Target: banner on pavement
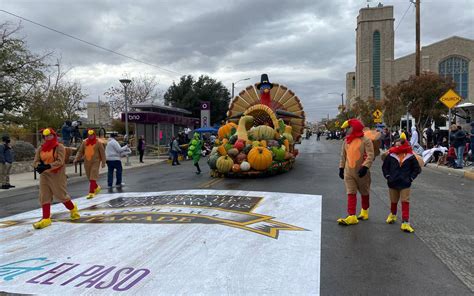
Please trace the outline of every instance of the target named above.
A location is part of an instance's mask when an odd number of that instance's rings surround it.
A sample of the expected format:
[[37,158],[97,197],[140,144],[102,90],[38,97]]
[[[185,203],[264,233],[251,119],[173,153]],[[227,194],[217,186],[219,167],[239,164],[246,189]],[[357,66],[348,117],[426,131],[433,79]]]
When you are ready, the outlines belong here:
[[163,192],[102,194],[90,200],[84,198],[76,199],[81,216],[79,220],[73,222],[69,221],[69,213],[61,203],[52,207],[53,225],[41,230],[34,230],[31,224],[41,217],[40,209],[0,219],[0,290],[10,293],[33,294],[77,295],[81,294],[110,295],[126,292],[135,295],[170,294],[259,294],[266,293],[283,295],[296,294],[319,294],[321,241],[321,196],[296,194],[242,191],[184,190]]

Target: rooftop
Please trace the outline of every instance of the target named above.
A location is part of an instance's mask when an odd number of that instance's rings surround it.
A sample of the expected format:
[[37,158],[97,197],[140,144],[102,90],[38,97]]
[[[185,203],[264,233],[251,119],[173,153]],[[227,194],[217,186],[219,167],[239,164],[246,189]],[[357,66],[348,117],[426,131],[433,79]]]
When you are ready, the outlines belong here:
[[131,108],[138,109],[142,111],[153,111],[162,110],[175,112],[189,115],[193,113],[189,111],[184,109],[175,107],[167,106],[155,103],[143,102],[145,103],[139,103],[131,105]]

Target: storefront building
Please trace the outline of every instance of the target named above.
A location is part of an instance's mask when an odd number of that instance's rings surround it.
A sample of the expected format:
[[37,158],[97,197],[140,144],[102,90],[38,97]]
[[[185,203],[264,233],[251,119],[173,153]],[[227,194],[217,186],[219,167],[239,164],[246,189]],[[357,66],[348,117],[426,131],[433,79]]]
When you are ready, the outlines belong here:
[[[200,126],[200,119],[191,117],[191,112],[184,109],[150,103],[139,103],[131,106],[131,110],[128,114],[128,118],[129,126],[134,125],[135,135],[139,136],[143,135],[147,144],[154,145],[167,145],[170,143],[172,136],[177,136],[179,132],[189,129],[193,130]],[[124,123],[125,120],[125,114],[121,113],[121,118]]]

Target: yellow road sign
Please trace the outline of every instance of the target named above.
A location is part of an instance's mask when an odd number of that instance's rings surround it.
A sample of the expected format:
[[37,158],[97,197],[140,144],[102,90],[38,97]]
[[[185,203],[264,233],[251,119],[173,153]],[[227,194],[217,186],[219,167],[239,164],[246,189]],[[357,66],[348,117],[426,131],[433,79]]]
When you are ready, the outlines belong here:
[[457,105],[462,99],[454,90],[450,89],[438,100],[440,101],[446,106],[450,109]]
[[374,123],[382,123],[382,119],[380,118],[374,118]]
[[382,118],[383,112],[378,109],[374,111],[373,114],[373,115],[375,119],[379,119]]

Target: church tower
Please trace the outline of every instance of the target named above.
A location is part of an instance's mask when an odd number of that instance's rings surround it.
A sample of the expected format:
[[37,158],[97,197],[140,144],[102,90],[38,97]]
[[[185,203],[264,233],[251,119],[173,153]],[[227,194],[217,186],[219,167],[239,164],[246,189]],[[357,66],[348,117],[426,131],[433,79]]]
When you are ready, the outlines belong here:
[[356,38],[356,76],[355,94],[364,100],[370,97],[373,97],[379,100],[384,98],[382,88],[384,84],[392,84],[393,76],[394,52],[394,27],[393,6],[384,6],[380,4],[376,7],[371,7],[360,9],[357,19]]

